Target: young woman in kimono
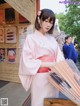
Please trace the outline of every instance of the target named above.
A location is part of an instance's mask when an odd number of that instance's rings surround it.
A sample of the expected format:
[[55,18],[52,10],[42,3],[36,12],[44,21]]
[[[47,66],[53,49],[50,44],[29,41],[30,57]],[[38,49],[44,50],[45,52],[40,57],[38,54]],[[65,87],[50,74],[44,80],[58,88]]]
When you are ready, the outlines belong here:
[[35,24],[35,29],[34,33],[27,35],[26,39],[23,46],[22,55],[20,60],[19,71],[19,76],[22,84],[26,91],[30,88],[31,88],[31,106],[43,106],[44,97],[45,98],[49,98],[53,97],[54,98],[58,97],[59,92],[58,91],[58,90],[49,83],[47,78],[50,72],[51,71],[49,67],[53,66],[54,62],[56,62],[60,61],[64,59],[63,55],[58,45],[58,44],[55,39],[52,35],[52,34],[54,27],[55,21],[55,17],[54,12],[48,9],[44,9],[40,11],[36,17]]

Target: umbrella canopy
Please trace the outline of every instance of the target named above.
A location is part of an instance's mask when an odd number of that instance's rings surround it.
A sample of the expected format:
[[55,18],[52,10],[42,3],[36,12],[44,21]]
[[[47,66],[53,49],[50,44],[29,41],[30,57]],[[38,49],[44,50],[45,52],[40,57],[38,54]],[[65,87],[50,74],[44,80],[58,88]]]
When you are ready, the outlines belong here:
[[65,95],[75,103],[79,106],[80,106],[80,72],[73,61],[71,60],[64,60],[62,61],[61,61],[57,63],[54,64],[53,67],[51,67],[52,72],[50,74],[49,78],[48,78],[50,83],[54,86]]

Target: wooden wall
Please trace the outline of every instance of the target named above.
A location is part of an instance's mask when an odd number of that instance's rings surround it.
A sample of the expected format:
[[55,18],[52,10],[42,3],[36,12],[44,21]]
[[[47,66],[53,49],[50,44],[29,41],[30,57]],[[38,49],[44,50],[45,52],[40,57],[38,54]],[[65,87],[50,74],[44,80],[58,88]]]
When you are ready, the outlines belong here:
[[[0,29],[2,26],[5,30],[6,27],[10,27],[15,26],[16,28],[16,36],[17,40],[16,43],[10,44],[12,43],[7,43],[3,42],[5,43],[0,43],[0,48],[5,48],[5,58],[4,62],[0,62],[0,80],[3,80],[15,82],[20,82],[19,79],[18,75],[19,65],[20,53],[21,51],[20,44],[19,40],[21,39],[19,35],[19,27],[27,27],[27,29],[28,33],[26,34],[31,33],[33,30],[33,25],[35,18],[36,15],[40,7],[40,1],[38,0],[33,0],[35,1],[31,0],[27,0],[27,3],[26,0],[23,0],[25,2],[21,2],[23,1],[21,0],[19,0],[17,3],[16,0],[5,0],[7,3],[0,5],[0,9],[3,9],[4,11],[4,15],[5,13],[5,8],[14,8],[15,10],[15,23],[11,24],[6,24],[5,21],[5,17],[4,20],[3,24],[0,24]],[[7,48],[16,48],[16,54],[15,63],[9,63],[8,61],[7,52]],[[19,24],[19,13],[29,20],[30,23]],[[5,35],[4,36],[5,38]]]
[[[4,62],[0,62],[0,80],[3,80],[15,82],[19,82],[18,72],[19,64],[20,53],[19,40],[19,36],[20,38],[19,33],[19,27],[27,27],[31,24],[29,23],[19,24],[19,16],[18,12],[15,11],[15,23],[11,24],[6,24],[4,21],[3,24],[0,24],[0,28],[3,27],[5,31],[6,26],[7,27],[14,27],[12,26],[16,27],[16,39],[17,37],[16,43],[11,43],[13,44],[9,43],[5,43],[7,42],[1,43],[0,44],[0,48],[5,48],[5,58]],[[8,61],[7,52],[7,48],[16,48],[16,52],[15,63],[9,63]],[[5,8],[11,8],[11,6],[6,3],[7,4],[1,5],[0,4],[0,9],[3,9],[4,13],[5,13],[4,9],[5,11]],[[4,38],[5,40],[5,36],[4,34]]]
[[[8,4],[12,6],[15,10],[26,18],[32,23],[34,23],[35,18],[36,14],[36,0],[5,0]],[[37,1],[38,1],[39,0],[37,0]]]

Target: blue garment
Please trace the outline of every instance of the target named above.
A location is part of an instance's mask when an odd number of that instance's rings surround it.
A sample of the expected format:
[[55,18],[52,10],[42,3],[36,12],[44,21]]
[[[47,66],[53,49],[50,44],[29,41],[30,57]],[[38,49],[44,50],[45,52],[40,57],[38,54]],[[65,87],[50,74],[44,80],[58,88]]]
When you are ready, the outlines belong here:
[[70,45],[64,44],[63,47],[63,52],[65,59],[72,59],[76,64],[78,57],[78,53],[75,49],[73,44],[71,43]]

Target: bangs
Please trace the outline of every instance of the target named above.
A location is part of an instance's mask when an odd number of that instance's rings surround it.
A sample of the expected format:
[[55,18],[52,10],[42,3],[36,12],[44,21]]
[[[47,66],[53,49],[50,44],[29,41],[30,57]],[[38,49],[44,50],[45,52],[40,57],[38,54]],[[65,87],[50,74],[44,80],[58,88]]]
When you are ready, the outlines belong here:
[[42,13],[42,14],[40,18],[43,22],[44,21],[49,18],[51,18],[49,20],[50,22],[55,20],[55,17],[53,12],[51,11],[46,9],[45,13],[43,10]]

